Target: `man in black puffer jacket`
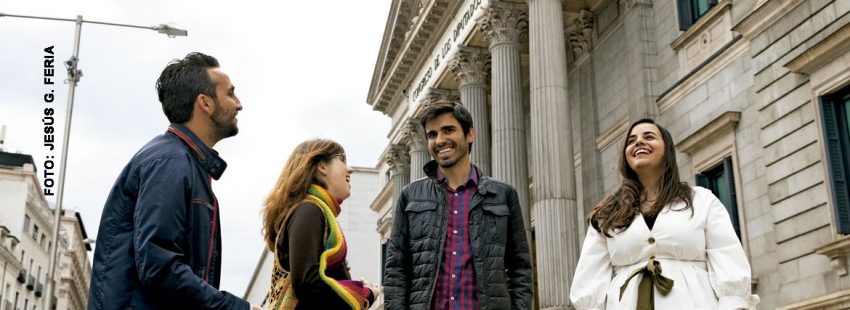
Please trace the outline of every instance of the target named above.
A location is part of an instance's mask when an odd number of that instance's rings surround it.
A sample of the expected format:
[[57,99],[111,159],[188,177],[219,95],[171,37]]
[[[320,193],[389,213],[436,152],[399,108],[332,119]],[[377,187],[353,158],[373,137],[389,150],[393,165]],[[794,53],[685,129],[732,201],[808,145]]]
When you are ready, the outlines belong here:
[[428,177],[415,181],[404,188],[394,210],[392,234],[388,242],[385,277],[383,283],[386,309],[530,309],[532,296],[531,261],[518,196],[514,188],[507,184],[490,178],[469,162],[469,150],[475,137],[471,115],[464,107],[458,104],[443,102],[427,107],[420,118],[431,155],[436,159],[425,165],[424,169]]

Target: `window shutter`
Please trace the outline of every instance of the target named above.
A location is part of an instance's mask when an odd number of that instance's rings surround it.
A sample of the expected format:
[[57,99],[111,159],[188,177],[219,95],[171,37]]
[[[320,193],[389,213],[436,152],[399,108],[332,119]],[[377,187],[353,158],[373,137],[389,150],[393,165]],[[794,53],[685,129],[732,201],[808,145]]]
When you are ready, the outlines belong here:
[[680,30],[684,31],[690,28],[693,24],[693,10],[691,0],[677,0],[677,4],[679,21]]
[[737,236],[741,239],[740,228],[740,220],[739,220],[737,203],[735,186],[732,157],[728,157],[724,159],[723,165],[724,173],[726,177],[727,187],[729,191],[729,201],[723,203],[727,204],[725,206],[729,214],[735,231]]
[[834,214],[836,218],[836,229],[839,234],[850,234],[850,200],[848,199],[847,168],[844,161],[846,155],[841,148],[841,135],[839,123],[837,105],[833,103],[830,99],[822,97],[820,106],[823,118],[824,139],[828,168],[828,179],[832,188]]

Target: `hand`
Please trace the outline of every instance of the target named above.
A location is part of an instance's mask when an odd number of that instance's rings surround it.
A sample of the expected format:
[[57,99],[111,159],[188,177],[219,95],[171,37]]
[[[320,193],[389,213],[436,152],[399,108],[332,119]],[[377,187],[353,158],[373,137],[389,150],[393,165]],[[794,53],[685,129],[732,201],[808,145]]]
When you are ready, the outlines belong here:
[[264,310],[260,307],[252,304],[251,306],[251,310]]
[[361,280],[366,288],[370,289],[372,293],[374,298],[377,299],[382,293],[382,286],[368,282],[368,281],[362,278],[361,279]]

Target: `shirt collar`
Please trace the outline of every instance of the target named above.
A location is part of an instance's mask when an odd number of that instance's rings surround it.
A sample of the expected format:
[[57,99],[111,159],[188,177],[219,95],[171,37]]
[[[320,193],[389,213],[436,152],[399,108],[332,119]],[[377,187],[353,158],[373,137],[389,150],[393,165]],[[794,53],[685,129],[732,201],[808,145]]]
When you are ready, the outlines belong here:
[[218,152],[208,147],[188,128],[182,124],[172,123],[168,128],[167,132],[176,136],[186,144],[194,152],[203,168],[208,171],[211,177],[216,180],[220,178],[227,166],[226,162],[218,156]]
[[[463,185],[468,185],[477,187],[478,185],[478,175],[476,169],[474,165],[470,165],[470,173],[467,182]],[[436,173],[436,177],[438,182],[446,182],[444,174],[439,170],[441,169],[437,169]]]

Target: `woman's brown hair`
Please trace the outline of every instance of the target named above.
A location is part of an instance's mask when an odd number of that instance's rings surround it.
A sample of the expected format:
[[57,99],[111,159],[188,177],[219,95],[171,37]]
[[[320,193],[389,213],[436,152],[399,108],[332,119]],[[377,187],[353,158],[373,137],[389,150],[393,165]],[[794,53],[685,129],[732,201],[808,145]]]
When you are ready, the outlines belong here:
[[685,182],[680,182],[674,144],[672,137],[668,131],[657,124],[651,119],[642,119],[635,122],[629,127],[620,152],[619,170],[623,179],[619,188],[612,194],[604,198],[590,213],[587,218],[588,223],[596,230],[607,237],[611,237],[610,231],[617,233],[624,231],[630,226],[639,211],[641,194],[644,189],[636,173],[628,164],[625,151],[628,146],[628,138],[633,128],[640,124],[647,123],[655,125],[661,134],[665,147],[665,151],[661,166],[662,171],[657,182],[659,186],[659,193],[651,212],[646,216],[655,216],[667,205],[679,201],[685,202],[685,207],[674,211],[692,210],[692,188]]
[[307,190],[312,183],[325,187],[327,186],[317,177],[316,171],[320,163],[330,161],[334,155],[344,153],[343,146],[333,141],[325,139],[311,139],[298,145],[288,159],[273,189],[267,198],[263,212],[263,232],[267,248],[274,253],[276,247],[275,242],[278,235],[283,228],[282,224],[289,211],[298,205],[307,195]]

